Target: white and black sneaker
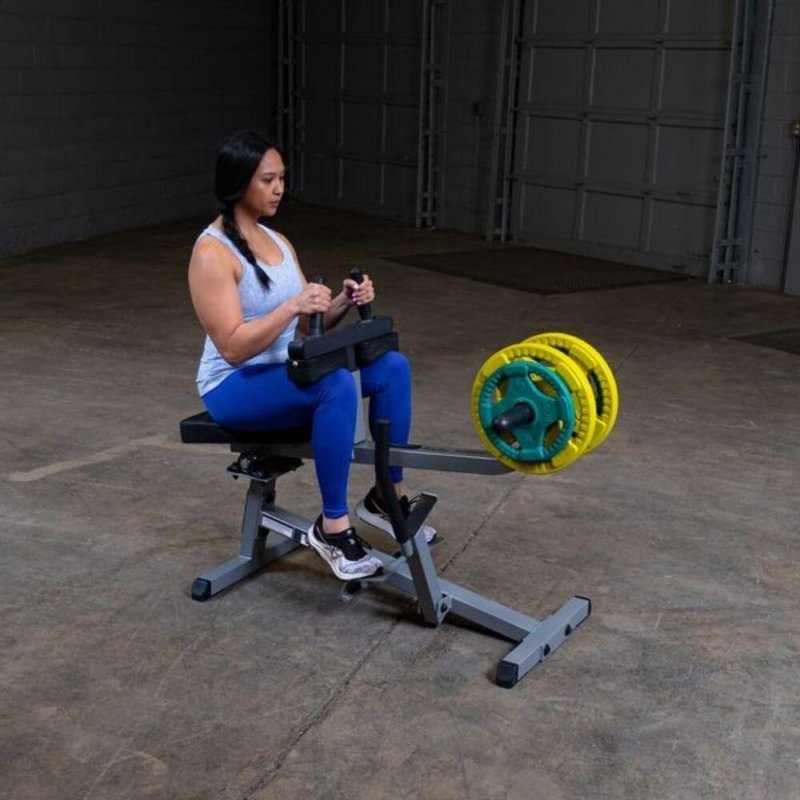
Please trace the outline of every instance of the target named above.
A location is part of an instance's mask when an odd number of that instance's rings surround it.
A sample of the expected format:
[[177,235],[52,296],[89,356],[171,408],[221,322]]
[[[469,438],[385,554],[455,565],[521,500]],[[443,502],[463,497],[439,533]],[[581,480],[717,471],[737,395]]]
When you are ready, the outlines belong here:
[[[357,516],[366,523],[382,530],[394,538],[395,537],[388,511],[382,499],[378,495],[374,486],[354,510]],[[416,498],[410,500],[404,494],[399,500],[403,515],[407,520],[412,510]],[[432,526],[423,523],[422,528],[426,541],[429,545],[436,540],[437,532]]]
[[308,536],[308,543],[329,565],[336,576],[345,581],[357,580],[374,576],[382,573],[382,564],[380,560],[366,552],[365,543],[357,536],[355,529],[351,527],[340,533],[333,534],[325,533],[323,529],[322,516],[320,514]]

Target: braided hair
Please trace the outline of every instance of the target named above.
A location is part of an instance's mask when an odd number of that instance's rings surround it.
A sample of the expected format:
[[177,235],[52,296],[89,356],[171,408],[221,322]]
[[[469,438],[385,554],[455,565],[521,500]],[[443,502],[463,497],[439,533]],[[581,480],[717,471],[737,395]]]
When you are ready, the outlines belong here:
[[248,263],[252,265],[259,280],[267,290],[271,286],[271,280],[267,274],[258,264],[249,244],[237,225],[234,214],[235,203],[243,196],[255,172],[267,151],[275,147],[258,133],[248,130],[243,130],[231,136],[222,143],[217,156],[215,179],[215,194],[219,202],[224,232]]

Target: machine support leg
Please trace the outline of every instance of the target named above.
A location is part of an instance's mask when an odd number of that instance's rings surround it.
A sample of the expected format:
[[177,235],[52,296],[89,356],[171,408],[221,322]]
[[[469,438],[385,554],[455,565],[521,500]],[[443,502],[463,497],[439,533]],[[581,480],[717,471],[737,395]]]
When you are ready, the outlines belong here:
[[431,556],[429,547],[422,531],[418,531],[411,542],[411,552],[406,559],[421,615],[427,624],[437,626],[441,624],[451,607],[450,599],[442,593],[438,576]]
[[510,689],[528,672],[552,653],[591,613],[591,603],[588,598],[573,597],[556,612],[544,620],[533,630],[499,663],[496,674],[496,681],[499,686]]
[[204,601],[256,571],[288,554],[300,546],[297,542],[261,528],[262,509],[274,501],[275,491],[275,477],[265,481],[251,480],[248,488],[241,528],[241,538],[239,555],[216,567],[205,572],[195,579],[192,586],[192,600]]

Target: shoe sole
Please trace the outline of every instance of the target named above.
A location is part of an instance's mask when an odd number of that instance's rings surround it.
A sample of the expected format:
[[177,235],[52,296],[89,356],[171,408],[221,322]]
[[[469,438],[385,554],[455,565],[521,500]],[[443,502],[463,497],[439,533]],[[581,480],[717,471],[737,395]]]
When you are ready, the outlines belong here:
[[344,581],[354,581],[376,576],[382,574],[382,566],[380,565],[373,571],[362,573],[345,573],[338,569],[337,565],[328,558],[327,551],[329,546],[318,540],[312,530],[308,535],[308,541],[309,545],[328,565],[336,577]]
[[[367,510],[362,500],[357,506],[355,510],[356,516],[364,522],[386,533],[396,541],[396,538],[390,521],[382,515]],[[436,542],[438,534],[434,534],[434,536],[426,542],[430,545]]]

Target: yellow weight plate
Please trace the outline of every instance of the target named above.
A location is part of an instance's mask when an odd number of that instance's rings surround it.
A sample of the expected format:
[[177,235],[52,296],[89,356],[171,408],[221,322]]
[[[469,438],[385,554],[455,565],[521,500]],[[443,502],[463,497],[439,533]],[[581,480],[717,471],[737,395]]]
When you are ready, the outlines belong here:
[[[487,451],[511,469],[531,474],[549,474],[568,466],[583,454],[593,438],[596,423],[595,396],[590,382],[583,370],[568,356],[559,350],[538,342],[526,342],[509,346],[490,356],[481,366],[473,383],[471,395],[474,427]],[[555,372],[567,387],[573,403],[575,418],[574,430],[563,448],[547,460],[538,462],[525,462],[513,459],[502,452],[491,440],[484,429],[480,418],[479,405],[485,384],[493,379],[497,372],[513,362],[533,360]],[[532,375],[530,379],[541,392],[553,394],[557,391],[542,378]],[[557,422],[547,433],[546,444],[555,441],[561,432],[561,425]],[[501,381],[494,389],[495,401],[500,402],[506,388]]]
[[608,437],[616,422],[620,403],[618,388],[613,372],[604,357],[593,347],[585,341],[573,335],[557,332],[546,332],[531,337],[523,343],[539,343],[547,345],[567,354],[572,360],[578,364],[590,382],[596,402],[596,414],[597,420],[593,438],[586,449],[587,453],[595,449]]

